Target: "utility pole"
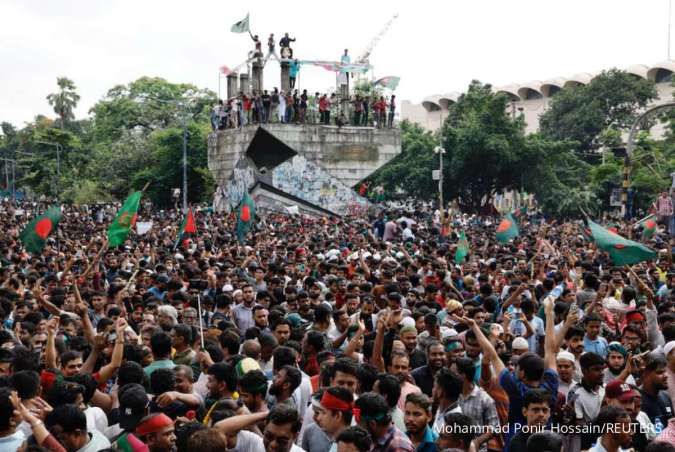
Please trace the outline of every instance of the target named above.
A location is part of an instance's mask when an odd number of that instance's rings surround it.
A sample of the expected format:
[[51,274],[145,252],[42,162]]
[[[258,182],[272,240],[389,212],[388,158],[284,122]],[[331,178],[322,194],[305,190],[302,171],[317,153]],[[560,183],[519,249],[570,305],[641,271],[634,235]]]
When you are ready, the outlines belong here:
[[183,135],[182,151],[183,153],[183,210],[184,214],[187,213],[188,207],[188,202],[187,189],[188,191],[187,182],[187,131],[186,116],[184,111],[182,115]]

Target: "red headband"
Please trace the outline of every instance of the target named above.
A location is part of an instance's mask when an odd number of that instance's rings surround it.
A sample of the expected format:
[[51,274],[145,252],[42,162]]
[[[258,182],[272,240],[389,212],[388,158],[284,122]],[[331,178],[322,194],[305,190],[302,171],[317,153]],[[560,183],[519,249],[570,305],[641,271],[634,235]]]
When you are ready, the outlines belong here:
[[626,320],[629,321],[643,321],[644,317],[642,313],[638,311],[633,311],[635,312],[631,312],[626,315]]
[[325,409],[336,411],[347,411],[352,410],[352,403],[342,400],[336,397],[329,392],[325,391],[322,396],[320,403]]

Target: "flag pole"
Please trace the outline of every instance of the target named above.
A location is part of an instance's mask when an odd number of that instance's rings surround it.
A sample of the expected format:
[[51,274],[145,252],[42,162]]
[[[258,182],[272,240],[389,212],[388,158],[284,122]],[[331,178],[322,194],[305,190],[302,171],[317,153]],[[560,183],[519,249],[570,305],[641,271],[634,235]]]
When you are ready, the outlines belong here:
[[204,345],[203,324],[203,319],[202,314],[201,303],[200,294],[197,294],[197,298],[198,310],[199,319],[200,335],[201,349],[204,350]]
[[639,220],[631,225],[631,228],[633,228],[644,221],[645,221],[655,216],[655,214],[651,214]]

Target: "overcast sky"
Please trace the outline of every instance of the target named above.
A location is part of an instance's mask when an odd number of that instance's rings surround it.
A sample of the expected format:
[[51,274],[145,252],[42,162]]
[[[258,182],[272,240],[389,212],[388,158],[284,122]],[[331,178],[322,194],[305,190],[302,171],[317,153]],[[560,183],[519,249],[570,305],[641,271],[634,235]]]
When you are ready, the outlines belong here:
[[[649,65],[667,59],[668,0],[534,0],[370,1],[366,0],[304,1],[152,0],[0,0],[0,119],[21,126],[39,113],[54,116],[44,96],[55,90],[57,75],[73,79],[82,98],[75,115],[85,118],[90,107],[115,85],[127,83],[141,76],[159,76],[173,82],[186,82],[218,91],[218,66],[225,65],[232,67],[243,61],[251,45],[249,35],[229,33],[230,26],[250,12],[252,32],[260,34],[264,44],[270,31],[278,38],[287,31],[298,39],[293,48],[300,59],[338,59],[345,47],[356,58],[395,12],[400,16],[371,54],[375,77],[394,75],[401,76],[397,97],[418,102],[430,94],[464,90],[472,78],[497,85],[538,80],[640,63]],[[311,91],[328,89],[335,81],[334,74],[317,67],[302,67],[299,86]],[[267,87],[279,86],[279,66],[269,64],[264,74]]]

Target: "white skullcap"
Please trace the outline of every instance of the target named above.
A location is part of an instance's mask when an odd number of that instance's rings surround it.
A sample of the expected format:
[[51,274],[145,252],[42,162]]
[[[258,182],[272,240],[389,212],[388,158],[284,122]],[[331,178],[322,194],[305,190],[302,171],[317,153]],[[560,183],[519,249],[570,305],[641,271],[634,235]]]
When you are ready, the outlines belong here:
[[674,349],[675,349],[675,340],[669,342],[664,345],[663,349],[666,356]]
[[556,360],[564,360],[569,361],[573,363],[576,361],[574,355],[570,352],[563,350],[556,355]]
[[512,345],[512,350],[516,349],[520,350],[524,349],[529,351],[529,346],[527,340],[522,337],[517,337],[513,340]]
[[399,324],[400,324],[402,328],[408,327],[412,327],[415,328],[415,320],[411,317],[404,317]]
[[232,284],[225,284],[222,289],[223,292],[232,292],[234,289]]

